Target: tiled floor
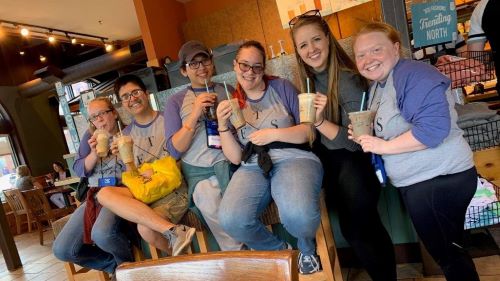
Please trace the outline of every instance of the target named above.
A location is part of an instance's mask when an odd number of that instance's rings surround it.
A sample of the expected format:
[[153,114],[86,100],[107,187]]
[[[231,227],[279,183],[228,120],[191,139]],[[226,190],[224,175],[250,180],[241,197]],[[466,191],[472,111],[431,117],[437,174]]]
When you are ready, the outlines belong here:
[[[0,253],[0,281],[14,280],[18,281],[27,280],[40,281],[47,280],[60,281],[67,280],[63,264],[54,257],[51,252],[52,240],[53,238],[49,231],[44,233],[44,246],[39,245],[37,232],[33,232],[14,237],[24,267],[11,272],[7,270],[3,257]],[[495,255],[485,257],[475,258],[474,261],[481,277],[481,281],[500,281],[500,256]],[[446,281],[442,276],[438,276],[431,278],[422,276],[422,265],[418,263],[413,264],[404,264],[398,265],[398,279],[402,281]],[[353,268],[351,269],[343,269],[344,281],[369,281],[370,279],[363,270]],[[500,243],[500,227],[492,230],[493,235],[497,242]],[[314,278],[306,278],[307,280],[316,281],[321,281]]]

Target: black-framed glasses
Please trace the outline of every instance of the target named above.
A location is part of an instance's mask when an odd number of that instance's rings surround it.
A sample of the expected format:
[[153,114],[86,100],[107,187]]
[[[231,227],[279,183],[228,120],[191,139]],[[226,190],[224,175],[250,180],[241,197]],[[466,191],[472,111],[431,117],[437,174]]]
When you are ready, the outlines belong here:
[[202,65],[206,67],[212,65],[212,60],[210,56],[209,58],[205,58],[202,60],[194,60],[188,63],[186,63],[186,67],[188,67],[193,70],[195,70],[197,69]]
[[89,121],[94,122],[100,118],[103,118],[105,114],[107,114],[113,111],[113,109],[109,109],[107,110],[101,111],[93,115],[92,114],[89,118]]
[[261,74],[264,70],[264,66],[260,64],[257,64],[253,65],[253,66],[243,62],[237,62],[240,70],[244,72],[251,70],[256,74]]
[[126,93],[120,96],[120,100],[123,102],[129,102],[132,96],[137,98],[146,92],[141,89],[136,89],[134,90],[133,90],[128,93]]
[[320,10],[316,9],[312,10],[310,10],[300,15],[296,16],[289,21],[289,25],[291,29],[301,18],[303,18],[317,16],[321,17]]

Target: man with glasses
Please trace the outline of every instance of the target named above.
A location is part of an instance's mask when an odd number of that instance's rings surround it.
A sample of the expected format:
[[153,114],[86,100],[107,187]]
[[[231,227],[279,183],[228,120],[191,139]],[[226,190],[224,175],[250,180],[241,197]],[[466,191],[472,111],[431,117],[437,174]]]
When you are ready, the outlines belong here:
[[[195,232],[194,228],[176,224],[182,217],[187,209],[187,188],[184,186],[148,206],[142,202],[135,199],[128,188],[107,187],[102,189],[98,194],[97,198],[102,205],[121,217],[137,224],[138,230],[143,239],[157,248],[164,251],[172,250],[172,255],[177,255],[183,252],[190,243]],[[132,115],[134,119],[131,124],[124,129],[122,133],[131,136],[134,142],[134,159],[137,166],[169,155],[165,148],[164,118],[161,113],[153,110],[149,102],[149,94],[143,82],[139,77],[132,75],[126,75],[121,77],[115,82],[114,89],[120,100],[124,109]],[[112,146],[113,154],[119,152],[114,141]]]
[[207,113],[207,108],[226,98],[223,85],[210,82],[214,69],[210,50],[199,41],[189,41],[182,46],[179,52],[179,57],[181,65],[181,74],[189,79],[191,84],[184,89],[167,99],[164,112],[166,140],[168,153],[176,159],[180,159],[182,170],[188,185],[188,196],[191,210],[204,220],[213,234],[222,250],[238,250],[242,249],[242,244],[235,241],[227,234],[220,227],[217,215],[223,192],[229,181],[230,173],[230,165],[220,149],[210,148],[207,141]]

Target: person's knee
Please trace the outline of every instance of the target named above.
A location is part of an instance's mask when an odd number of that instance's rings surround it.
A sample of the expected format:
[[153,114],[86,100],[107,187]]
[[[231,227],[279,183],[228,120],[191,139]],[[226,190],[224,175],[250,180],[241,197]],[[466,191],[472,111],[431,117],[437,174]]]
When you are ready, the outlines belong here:
[[232,236],[237,236],[238,234],[245,233],[255,224],[255,219],[248,214],[243,213],[236,210],[230,210],[221,208],[218,213],[218,217],[220,225],[226,232]]
[[57,239],[57,237],[53,244],[52,250],[55,257],[60,260],[62,261],[69,262],[75,261],[77,256],[76,253],[73,253],[73,247],[63,239]]
[[313,208],[291,208],[286,210],[280,210],[280,219],[285,228],[289,230],[290,233],[297,237],[314,237],[318,226],[320,222],[320,214],[319,209]]
[[107,205],[105,204],[111,200],[112,200],[114,193],[113,187],[103,187],[105,188],[101,188],[97,194],[96,198],[101,205]]

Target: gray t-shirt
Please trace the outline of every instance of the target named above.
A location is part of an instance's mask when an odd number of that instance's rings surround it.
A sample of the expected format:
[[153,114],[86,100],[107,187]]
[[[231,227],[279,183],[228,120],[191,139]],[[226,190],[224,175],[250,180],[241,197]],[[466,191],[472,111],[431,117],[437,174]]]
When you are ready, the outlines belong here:
[[[472,167],[472,154],[470,148],[462,136],[462,132],[456,124],[457,116],[449,89],[446,94],[449,106],[451,120],[451,128],[448,135],[441,144],[433,148],[428,148],[416,151],[397,154],[382,155],[387,173],[387,174],[394,186],[399,187],[407,186],[437,177],[437,176],[462,172]],[[376,136],[389,140],[393,139],[412,129],[413,125],[407,122],[403,117],[399,109],[396,94],[396,89],[393,82],[393,72],[391,72],[384,86],[373,86],[370,92],[369,106],[371,110],[376,111],[374,127]]]
[[25,176],[23,177],[17,178],[15,183],[15,187],[21,190],[21,191],[30,190],[34,188],[32,176]]
[[[340,121],[339,123],[340,129],[335,138],[329,139],[319,132],[321,139],[321,143],[330,150],[341,149],[346,149],[350,151],[354,151],[361,150],[361,147],[353,141],[348,139],[347,127],[350,123],[348,116],[349,112],[359,111],[363,94],[366,90],[359,76],[349,72],[344,71],[340,71],[338,94],[339,94],[340,117]],[[328,90],[328,70],[327,70],[314,74],[314,82],[316,91],[326,95]]]
[[123,133],[132,137],[134,144],[134,150],[133,148],[135,163],[138,166],[144,163],[149,163],[161,158],[169,155],[166,149],[165,144],[164,118],[162,113],[158,112],[156,117],[149,123],[144,125],[138,124],[135,120],[123,130]]
[[[187,151],[183,153],[177,151],[173,145],[172,140],[173,135],[182,127],[182,125],[192,112],[195,100],[198,94],[198,90],[206,92],[205,89],[194,89],[188,86],[187,88],[175,94],[167,99],[164,115],[166,120],[165,125],[165,129],[167,141],[167,149],[173,157],[193,166],[202,167],[211,167],[215,164],[226,159],[221,149],[217,149],[209,148],[207,144],[207,136],[203,113],[197,123],[192,141]],[[217,100],[220,101],[227,99],[224,86],[215,82],[214,85],[209,91],[217,93]],[[233,90],[230,87],[229,91]]]
[[[269,84],[263,96],[258,100],[252,100],[247,98],[245,106],[242,111],[246,121],[246,125],[238,130],[238,137],[239,141],[242,145],[246,145],[249,141],[247,136],[252,133],[261,129],[268,128],[285,128],[295,126],[299,120],[297,91],[289,81],[284,79],[274,79],[269,81]],[[269,154],[273,162],[277,163],[279,161],[294,158],[307,158],[320,161],[312,152],[294,148],[284,148],[282,149],[270,149]],[[242,163],[242,165],[250,164],[255,165],[257,160],[257,155],[253,155],[247,163]]]

